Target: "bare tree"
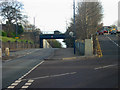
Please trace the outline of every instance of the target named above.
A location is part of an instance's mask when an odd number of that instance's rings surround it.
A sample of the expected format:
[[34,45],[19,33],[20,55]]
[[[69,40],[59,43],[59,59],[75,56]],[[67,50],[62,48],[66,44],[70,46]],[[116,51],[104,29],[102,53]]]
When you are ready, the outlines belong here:
[[[100,2],[79,2],[78,5],[77,12],[75,20],[76,20],[76,33],[75,31],[76,35],[76,39],[78,39],[83,40],[91,37],[91,35],[95,34],[97,30],[101,28],[102,26],[101,22],[103,14],[102,13],[102,6]],[[74,26],[73,21],[73,20],[72,18],[72,23],[71,23],[69,28],[67,29],[66,34],[67,34],[71,31],[73,31],[73,24]],[[68,47],[70,43],[71,44],[72,41],[73,43],[73,40],[70,41],[70,40],[65,39],[65,41]]]
[[8,28],[7,28],[6,32],[10,33],[15,32],[16,32],[15,27],[14,29],[15,24],[14,26],[15,23],[18,28],[18,24],[21,24],[23,20],[24,21],[27,17],[25,14],[24,16],[22,12],[23,8],[23,4],[20,2],[16,0],[2,0],[0,3],[0,16],[2,16],[3,21],[6,21],[6,24]]
[[3,18],[3,20],[7,20],[9,24],[10,23],[14,23],[16,20],[17,18],[17,21],[21,21],[22,19],[26,17],[26,16],[22,14],[23,4],[22,3],[17,1],[18,0],[4,0],[6,1],[2,1],[0,4],[0,14]]
[[76,31],[78,35],[76,36],[81,36],[83,37],[79,37],[77,38],[81,38],[83,39],[88,38],[93,34],[95,34],[97,30],[100,25],[99,25],[101,21],[102,17],[102,7],[100,2],[79,2],[78,5],[78,9],[76,17],[76,23],[77,29]]

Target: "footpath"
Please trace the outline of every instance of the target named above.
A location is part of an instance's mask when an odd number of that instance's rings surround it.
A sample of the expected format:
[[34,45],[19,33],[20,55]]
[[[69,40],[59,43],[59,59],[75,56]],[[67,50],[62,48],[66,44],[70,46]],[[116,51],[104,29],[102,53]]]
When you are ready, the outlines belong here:
[[[70,60],[79,59],[83,59],[95,57],[96,56],[82,56],[74,55],[74,51],[73,53],[74,49],[72,48],[62,48],[54,50],[54,52],[49,58],[45,58],[45,60]],[[5,56],[5,53],[2,53],[2,60],[5,60],[3,61],[7,60],[16,59],[14,58],[22,57],[29,54],[33,53],[41,49],[39,48],[37,49],[30,49],[20,50],[14,51],[10,51],[10,55],[9,56]]]
[[49,61],[52,60],[50,61],[55,60],[75,60],[82,59],[93,58],[98,57],[93,55],[94,56],[83,56],[75,55],[74,53],[74,49],[72,48],[64,48],[60,49],[62,48],[55,50],[53,55],[51,57],[44,59]]
[[2,60],[8,60],[13,59],[19,57],[25,56],[25,55],[33,53],[41,49],[26,49],[24,50],[20,50],[10,51],[10,55],[9,56],[5,56],[5,53],[2,53]]

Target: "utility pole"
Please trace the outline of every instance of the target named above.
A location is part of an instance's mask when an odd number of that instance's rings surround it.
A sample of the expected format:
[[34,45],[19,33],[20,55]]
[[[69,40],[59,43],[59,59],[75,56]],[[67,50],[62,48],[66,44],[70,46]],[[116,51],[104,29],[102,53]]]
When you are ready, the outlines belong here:
[[67,30],[67,25],[68,27],[67,23],[67,19],[66,22],[66,32]]
[[35,16],[34,18],[34,30],[35,28]]
[[0,30],[2,30],[2,20],[0,20]]
[[75,34],[76,30],[75,19],[75,0],[73,0],[73,13],[74,25],[73,31],[74,33],[74,38],[73,36],[74,40],[74,55],[76,53],[75,42],[76,36],[76,32]]
[[34,35],[34,39],[35,39],[34,43],[36,43],[37,36],[37,32],[35,30],[35,17],[33,18],[34,20],[33,24],[34,23],[33,31]]
[[18,30],[17,19],[17,11],[16,13],[16,39],[18,39]]

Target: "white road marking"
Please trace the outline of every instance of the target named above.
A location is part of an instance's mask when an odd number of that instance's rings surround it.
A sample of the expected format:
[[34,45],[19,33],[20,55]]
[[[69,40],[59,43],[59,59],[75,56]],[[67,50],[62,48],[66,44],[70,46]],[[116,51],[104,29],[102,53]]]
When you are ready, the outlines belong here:
[[[41,64],[45,61],[43,61],[41,62],[34,67],[24,75],[13,83],[12,82],[11,86],[7,87],[9,88],[13,88],[19,84],[22,80],[21,79],[28,75],[30,73]],[[32,83],[34,80],[29,80],[27,84],[30,82]],[[24,86],[21,88],[28,88],[30,86]],[[30,83],[30,85],[31,85],[31,84]]]
[[33,84],[31,83],[25,83],[25,86]]
[[21,82],[21,80],[17,80],[14,82],[19,83]]
[[25,77],[23,76],[20,78],[18,79],[20,80]]
[[33,82],[35,80],[28,80],[29,83]]
[[67,73],[56,75],[52,75],[49,77],[54,77],[67,75],[71,74],[75,74],[77,72],[73,72],[71,73]]
[[15,86],[19,84],[17,83],[12,83],[11,86]]
[[14,88],[16,86],[10,86],[7,88]]
[[15,82],[11,84],[12,85],[7,88],[13,88],[18,85],[21,81],[22,80],[16,80]]
[[[69,73],[66,73],[54,75],[44,76],[41,77],[31,78],[33,80],[40,79],[53,77],[57,77],[61,76],[70,75],[71,73],[71,75],[76,73],[78,72],[73,72]],[[29,80],[27,79],[22,79],[22,81]]]
[[27,75],[22,75],[25,77]]
[[34,67],[24,75],[20,78],[18,79],[20,80],[26,76],[30,73],[40,65],[45,61],[43,61],[41,62]]
[[22,88],[28,88],[30,86],[22,86]]
[[21,87],[23,88],[27,88],[31,85],[34,80],[28,80],[27,84],[26,82],[24,86]]
[[115,42],[109,37],[107,36],[108,39],[113,42],[116,46],[120,47],[120,45]]
[[112,64],[114,65],[109,65],[100,67],[94,68],[95,70],[102,69],[114,66],[117,66],[117,64]]

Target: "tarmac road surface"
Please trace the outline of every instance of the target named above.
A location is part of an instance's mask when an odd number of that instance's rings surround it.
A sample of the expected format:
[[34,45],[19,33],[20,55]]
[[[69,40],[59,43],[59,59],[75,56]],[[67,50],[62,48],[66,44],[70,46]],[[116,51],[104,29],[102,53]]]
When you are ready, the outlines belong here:
[[[8,88],[112,88],[114,89],[119,87],[120,86],[118,82],[118,70],[119,44],[119,38],[114,35],[101,35],[97,38],[99,39],[103,55],[103,57],[99,58],[96,57],[83,59],[83,58],[76,59],[72,60],[60,60],[59,58],[67,57],[71,57],[72,53],[73,49],[62,49],[56,50],[54,56],[50,58],[54,58],[57,60],[45,60],[41,61],[41,63],[38,59],[39,63],[28,72],[22,76],[18,78],[16,77],[11,84],[9,84]],[[28,57],[29,56],[21,58],[26,61],[27,59],[27,62],[30,58],[32,60],[28,62],[34,63],[37,52],[32,54]],[[11,73],[8,78],[4,80],[10,80],[10,82],[13,75]],[[28,68],[24,66],[22,67],[17,67],[18,68]],[[21,76],[23,73],[25,71],[20,71]],[[11,69],[16,67],[10,67]],[[3,83],[6,84],[6,81]],[[64,54],[61,53],[64,52]],[[10,73],[9,70],[8,73]],[[69,56],[68,54],[69,51]]]

